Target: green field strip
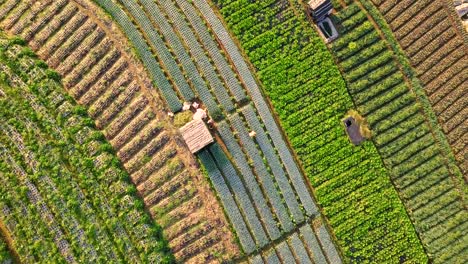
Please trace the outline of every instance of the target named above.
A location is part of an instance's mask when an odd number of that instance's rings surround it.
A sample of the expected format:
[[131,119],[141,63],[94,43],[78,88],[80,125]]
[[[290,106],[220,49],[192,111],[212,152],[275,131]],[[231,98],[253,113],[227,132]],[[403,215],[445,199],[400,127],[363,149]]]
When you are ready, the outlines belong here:
[[274,240],[280,237],[280,233],[276,222],[264,196],[257,180],[253,174],[246,158],[242,152],[242,149],[236,141],[229,127],[224,120],[216,125],[219,132],[227,148],[238,168],[241,174],[240,175],[244,180],[259,213],[269,235],[272,240]]
[[[81,223],[77,223],[78,216],[67,208],[60,192],[63,185],[55,184],[51,182],[50,178],[43,176],[42,178],[32,183],[25,182],[26,187],[33,183],[37,188],[36,192],[41,193],[47,193],[47,198],[44,203],[55,214],[56,222],[61,224],[57,226],[63,230],[69,230],[70,238],[67,239],[69,243],[79,247],[72,250],[77,254],[79,254],[79,248],[84,252],[78,258],[97,260],[97,253],[100,255],[106,255],[104,251],[97,252],[93,250],[99,246],[95,239],[84,237],[83,223],[83,219],[79,219]],[[108,250],[113,248],[112,244],[109,244],[110,239],[108,234],[104,237],[100,237],[102,243],[106,245]],[[70,194],[65,198],[71,200],[76,198]],[[8,151],[13,154],[16,149],[12,149]],[[37,170],[33,167],[32,168],[36,174]],[[31,191],[34,190],[29,187]],[[57,245],[60,247],[61,243]]]
[[[32,52],[28,49],[9,44],[1,49],[2,62],[9,66],[3,66],[3,88],[8,100],[0,98],[2,105],[2,119],[8,120],[3,135],[16,140],[3,141],[2,145],[7,146],[10,153],[20,152],[22,158],[15,155],[7,167],[2,166],[2,170],[9,168],[5,173],[23,175],[30,197],[42,202],[39,211],[46,218],[52,212],[56,220],[46,220],[42,225],[59,224],[50,227],[61,252],[66,252],[68,244],[58,237],[63,236],[69,241],[77,259],[81,261],[90,260],[100,261],[107,259],[131,261],[159,261],[166,262],[172,260],[163,240],[158,226],[154,225],[138,203],[133,187],[118,161],[109,151],[109,145],[103,141],[103,135],[94,128],[84,109],[75,105],[71,98],[66,96],[60,84],[49,76],[54,76],[51,70],[38,68],[41,63],[28,57]],[[37,259],[52,259],[46,255],[57,251],[52,250],[48,253],[42,254]],[[70,262],[74,256],[64,254]],[[18,240],[19,246],[28,241]],[[20,50],[16,55],[9,50]],[[19,117],[14,123],[12,117]],[[33,198],[42,196],[40,200]],[[28,147],[25,151],[23,145]]]
[[210,154],[213,156],[218,167],[224,176],[233,194],[239,205],[240,210],[242,210],[254,238],[257,242],[258,247],[262,247],[266,245],[269,241],[260,221],[257,215],[256,211],[244,186],[237,172],[228,158],[219,145],[214,144],[209,147]]
[[250,233],[239,209],[224,179],[213,158],[208,150],[203,150],[197,155],[206,170],[208,175],[219,198],[227,214],[229,219],[233,226],[236,231],[237,236],[244,251],[248,254],[252,252],[256,249],[255,243]]
[[[408,5],[402,5],[394,1],[385,1],[382,6],[377,8],[368,0],[360,0],[359,4],[372,18],[378,26],[380,31],[390,46],[411,83],[413,92],[417,95],[418,100],[440,146],[447,163],[450,168],[453,178],[461,192],[464,200],[467,192],[464,176],[467,171],[466,163],[463,158],[463,140],[458,140],[466,130],[466,126],[461,125],[453,131],[451,125],[455,122],[461,122],[467,114],[460,110],[467,102],[467,98],[459,94],[436,99],[430,95],[434,93],[444,94],[456,90],[461,90],[463,79],[461,72],[467,68],[467,60],[462,58],[465,56],[466,36],[454,9],[449,2],[439,1],[422,1],[415,3],[408,3],[412,8],[404,8]],[[446,107],[451,114],[447,115],[438,111],[439,107]],[[381,13],[383,7],[391,11],[387,13]],[[453,100],[457,100],[454,104]]]
[[[374,50],[371,45],[365,52],[356,53],[352,50],[351,44],[346,47],[341,41],[338,45],[343,47],[340,51],[331,44],[340,65],[348,65],[343,67],[344,75],[349,83],[351,95],[359,98],[358,110],[364,114],[374,132],[374,140],[399,194],[407,209],[415,227],[431,260],[438,262],[447,260],[448,256],[463,259],[461,252],[456,250],[451,253],[441,254],[440,250],[445,248],[449,245],[454,246],[459,245],[465,236],[461,236],[456,232],[456,228],[446,229],[447,238],[436,243],[430,239],[432,230],[439,225],[443,228],[449,221],[451,226],[463,225],[466,221],[459,218],[448,220],[454,212],[453,210],[444,211],[444,206],[457,206],[466,213],[464,209],[463,196],[457,188],[457,184],[453,178],[451,170],[444,157],[444,153],[432,126],[425,115],[431,110],[420,105],[421,95],[415,93],[407,82],[402,82],[403,78],[407,73],[400,72],[395,62],[386,65],[378,63],[383,60],[388,61],[387,55],[382,55],[394,51],[387,48],[387,52],[381,52],[380,48]],[[364,64],[372,68],[372,65],[381,65],[358,78],[347,78],[354,75],[355,67],[361,68]],[[397,81],[376,82],[371,80],[385,79],[388,71],[395,71]],[[426,219],[435,217],[447,220],[428,226]],[[361,33],[351,30],[344,33],[343,39],[355,39],[350,36]],[[362,90],[362,84],[354,85],[364,79],[370,85]],[[357,14],[365,12],[362,11],[348,18],[351,23],[355,23],[354,18]],[[370,100],[365,101],[366,93],[371,93]],[[398,60],[396,56],[392,55],[394,61]],[[371,31],[366,34],[375,35]],[[336,18],[337,23],[342,23]],[[382,40],[376,43],[388,41]]]
[[[316,191],[317,202],[323,206],[325,217],[334,206],[345,209],[328,218],[338,240],[339,247],[343,252],[346,259],[353,261],[371,261],[376,252],[381,251],[373,239],[356,239],[353,234],[364,236],[370,233],[380,233],[388,226],[405,226],[396,233],[409,238],[407,241],[399,240],[400,246],[392,244],[393,236],[381,236],[383,247],[412,259],[425,259],[424,253],[409,219],[392,185],[375,148],[372,143],[366,143],[358,148],[353,148],[347,140],[340,120],[353,105],[339,72],[325,46],[303,16],[302,8],[294,13],[290,3],[275,1],[269,4],[255,3],[240,0],[228,1],[220,0],[215,2],[228,25],[258,72],[258,76],[278,115],[281,123],[306,173]],[[365,170],[369,182],[376,182],[371,186],[353,183],[354,188],[343,194],[343,199],[325,206],[320,202],[333,193],[333,189],[321,188],[322,184],[351,170],[358,175],[354,181],[360,182],[359,176]],[[365,23],[359,29],[361,33],[357,40],[373,29],[372,24]],[[231,50],[238,49],[225,38],[220,40],[231,57]],[[359,206],[368,209],[356,211],[351,201],[346,200],[351,196],[358,197]],[[386,195],[372,195],[374,186],[381,186]],[[236,14],[250,12],[257,15],[238,20]],[[206,19],[216,34],[215,18]],[[379,37],[375,35],[367,42],[374,43]],[[347,47],[347,42],[338,40],[343,49]],[[353,225],[353,218],[360,219],[359,225]],[[194,2],[197,6],[206,5],[200,0]],[[290,30],[288,35],[276,35],[285,31]],[[242,67],[239,62],[236,66],[241,73]],[[397,258],[396,254],[389,254],[393,260]],[[239,57],[235,62],[243,60],[238,50]],[[364,82],[355,89],[363,89]],[[244,82],[249,79],[239,75]],[[270,134],[276,147],[275,137]],[[353,181],[343,177],[344,182]],[[264,112],[257,106],[260,115]],[[331,102],[327,102],[321,98],[328,98]],[[324,131],[325,135],[321,135],[317,131]],[[271,123],[262,118],[266,125]],[[291,12],[301,16],[291,16]],[[207,11],[200,9],[205,16]],[[319,137],[310,136],[311,132]],[[315,113],[322,113],[315,118]],[[336,233],[337,228],[342,231]],[[284,16],[285,20],[278,19]],[[282,23],[286,24],[281,28]]]
[[[20,260],[32,261],[36,257],[46,256],[50,260],[58,262],[64,262],[65,260],[60,254],[58,248],[53,239],[52,234],[42,220],[38,210],[35,206],[29,206],[29,198],[21,192],[20,185],[12,185],[10,179],[14,179],[12,175],[2,174],[2,187],[1,193],[9,200],[2,201],[2,209],[1,220],[8,230],[11,237],[17,241],[24,240],[29,242],[27,246],[22,246],[16,241],[15,248],[20,256]],[[35,223],[35,227],[32,231],[29,227],[31,223]],[[44,237],[43,241],[37,241],[37,236]],[[32,250],[32,245],[36,246],[37,250]],[[8,192],[4,190],[8,187]]]

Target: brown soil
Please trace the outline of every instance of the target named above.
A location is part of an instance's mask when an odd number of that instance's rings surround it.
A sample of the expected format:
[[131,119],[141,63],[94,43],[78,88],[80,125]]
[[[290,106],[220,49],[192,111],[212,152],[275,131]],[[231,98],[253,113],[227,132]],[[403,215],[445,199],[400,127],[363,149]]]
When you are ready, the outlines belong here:
[[2,240],[3,238],[5,242],[6,242],[8,250],[16,263],[21,263],[19,254],[18,253],[15,249],[14,245],[14,241],[5,225],[4,225],[2,221],[0,221],[0,235]]
[[141,77],[138,80],[142,88],[143,93],[147,94],[151,105],[158,115],[158,119],[167,121],[166,127],[176,141],[182,143],[177,146],[178,157],[182,160],[186,168],[188,169],[193,180],[197,186],[198,195],[202,197],[202,201],[204,201],[204,207],[192,213],[194,218],[204,218],[213,223],[219,223],[220,231],[222,234],[222,241],[227,257],[231,257],[239,253],[239,248],[235,243],[232,233],[229,229],[227,220],[207,181],[201,173],[197,162],[184,144],[177,129],[172,125],[162,107],[163,101],[152,84],[143,66],[128,47],[131,47],[127,39],[116,25],[110,21],[107,15],[97,7],[87,1],[81,0],[73,0],[80,4],[80,10],[90,16],[106,33],[113,41],[115,46],[122,52],[122,56],[130,61],[129,65],[131,69],[136,75]]
[[[164,130],[170,135],[170,141],[175,141],[178,158],[181,159],[188,171],[195,188],[197,188],[197,194],[202,198],[203,204],[186,217],[202,219],[206,221],[216,228],[216,232],[220,235],[216,238],[223,244],[223,258],[228,259],[239,254],[240,250],[234,239],[233,233],[229,229],[229,224],[207,180],[200,171],[199,166],[193,155],[188,150],[180,136],[178,130],[174,127],[165,110],[165,105],[140,61],[134,53],[127,39],[120,29],[105,12],[90,1],[86,0],[72,0],[70,2],[78,7],[78,12],[89,17],[89,19],[96,23],[98,28],[104,31],[105,35],[112,40],[113,47],[120,51],[122,58],[128,62],[127,65],[134,78],[141,88],[141,92],[145,95],[157,119],[164,122]],[[211,248],[203,249],[209,251]],[[49,59],[42,57],[45,60]]]

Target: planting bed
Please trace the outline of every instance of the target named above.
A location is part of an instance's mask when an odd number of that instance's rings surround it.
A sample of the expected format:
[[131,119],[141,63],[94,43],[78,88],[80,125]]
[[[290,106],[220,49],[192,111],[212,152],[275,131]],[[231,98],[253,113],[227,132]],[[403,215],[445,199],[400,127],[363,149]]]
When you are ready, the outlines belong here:
[[367,261],[382,262],[397,261],[401,258],[411,259],[416,262],[424,261],[426,257],[412,225],[381,161],[375,146],[370,142],[366,142],[360,147],[353,147],[348,141],[340,120],[353,105],[341,76],[324,44],[307,21],[299,2],[281,1],[221,1],[214,1],[229,28],[237,38],[253,66],[269,97],[284,129],[316,193],[318,201],[324,209],[324,214],[328,219],[346,259],[353,261]]
[[89,113],[112,146],[117,156],[122,162],[138,192],[143,198],[147,209],[153,217],[161,226],[177,259],[197,261],[234,255],[238,250],[222,212],[209,188],[208,184],[194,164],[195,162],[172,126],[168,124],[167,116],[162,110],[162,102],[158,97],[145,74],[136,61],[126,51],[124,45],[125,41],[107,18],[99,12],[91,12],[99,8],[88,3],[79,1],[41,1],[41,5],[28,5],[29,1],[5,1],[0,7],[1,26],[13,34],[21,36],[52,67],[62,75],[64,85],[75,100],[87,108]]
[[462,170],[466,178],[468,174],[468,149],[467,145],[468,139],[468,102],[466,78],[468,73],[467,42],[466,32],[463,28],[450,0],[431,1],[427,0],[415,1],[372,0],[386,20],[398,41],[414,67],[444,131]]
[[135,196],[135,189],[101,133],[94,127],[83,108],[76,105],[56,80],[56,74],[44,67],[44,63],[31,57],[32,51],[17,44],[18,40],[9,40],[2,36],[0,50],[0,65],[2,73],[1,86],[2,94],[0,98],[2,123],[0,136],[1,174],[1,209],[2,233],[11,240],[11,245],[18,253],[21,262],[49,261],[53,262],[114,261],[137,262],[171,261],[172,257],[162,236],[160,227],[154,224],[143,209],[140,199]]
[[396,57],[367,18],[365,12],[355,3],[335,14],[334,19],[339,25],[341,38],[330,45],[348,84],[348,89],[360,113],[366,117],[372,129],[376,146],[405,205],[416,229],[431,259],[439,263],[455,262],[455,263],[467,261],[464,249],[467,237],[465,229],[468,217],[461,192],[464,187],[451,172],[440,146],[426,117],[427,116],[411,86],[405,77],[405,73],[398,68]]

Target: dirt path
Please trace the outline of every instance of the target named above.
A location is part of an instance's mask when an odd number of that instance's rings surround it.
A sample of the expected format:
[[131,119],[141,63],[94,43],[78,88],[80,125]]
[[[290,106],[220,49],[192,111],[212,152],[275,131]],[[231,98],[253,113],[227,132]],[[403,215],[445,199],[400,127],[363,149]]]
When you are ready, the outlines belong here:
[[10,234],[8,230],[2,221],[0,221],[0,234],[1,238],[0,239],[4,239],[5,243],[6,242],[8,250],[10,253],[10,254],[14,260],[15,263],[21,263],[19,254],[18,253],[15,249],[13,245],[14,245],[14,241]]

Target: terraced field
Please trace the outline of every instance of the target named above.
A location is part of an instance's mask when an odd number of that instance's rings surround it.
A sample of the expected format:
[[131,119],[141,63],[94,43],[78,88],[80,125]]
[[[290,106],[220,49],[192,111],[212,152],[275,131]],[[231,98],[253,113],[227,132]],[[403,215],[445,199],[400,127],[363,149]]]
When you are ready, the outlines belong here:
[[[203,17],[191,15],[187,19],[190,23],[185,23],[184,14],[196,14],[198,7],[182,2],[177,3],[166,1],[160,6],[147,1],[147,10],[127,0],[123,9],[111,2],[106,2],[106,9],[122,27],[133,43],[148,44],[161,61],[156,68],[150,66],[155,63],[137,44],[135,49],[147,67],[150,75],[173,111],[179,110],[183,100],[190,100],[197,96],[214,119],[219,121],[221,144],[231,150],[242,141],[242,148],[237,147],[234,165],[219,146],[215,145],[205,152],[217,158],[213,162],[220,171],[208,174],[232,224],[244,251],[249,254],[261,248],[319,214],[300,172],[284,141],[251,73],[243,60],[239,61],[236,70],[229,66],[229,58],[224,56],[219,45],[204,23]],[[176,258],[181,261],[210,260],[216,255],[227,259],[235,250],[235,246],[220,243],[218,230],[223,231],[223,227],[188,218],[192,207],[201,207],[202,200],[194,190],[183,185],[192,186],[189,175],[180,158],[183,152],[174,152],[175,144],[170,143],[171,132],[165,133],[160,121],[151,114],[150,98],[145,97],[147,91],[132,80],[126,68],[129,64],[122,59],[121,50],[108,44],[114,43],[96,20],[84,11],[71,14],[82,9],[84,3],[64,2],[52,3],[46,10],[49,22],[43,30],[32,21],[32,30],[26,28],[11,32],[24,37],[32,47],[63,75],[64,83],[73,97],[80,103],[90,108],[89,112],[115,149],[153,216],[164,229]],[[18,20],[35,11],[21,8],[22,3],[12,9],[6,3],[4,21]],[[174,95],[181,97],[176,107],[165,89],[168,85]],[[144,31],[138,32],[130,22],[130,17],[143,26],[147,26]],[[169,51],[176,52],[181,61],[181,69]],[[165,21],[164,14],[179,22],[171,25]],[[254,129],[258,135],[254,141],[246,135]],[[175,191],[177,198],[175,203],[165,198]],[[193,53],[199,58],[195,63],[188,58]],[[247,92],[255,95],[253,103],[247,97]],[[168,43],[163,42],[156,30],[164,36]],[[83,53],[91,47],[96,47],[94,52]],[[235,104],[241,114],[233,114]],[[203,160],[205,166],[210,167],[210,160]],[[241,56],[231,41],[236,56]],[[164,71],[169,76],[157,79]],[[5,29],[11,30],[9,23],[5,22]],[[237,77],[237,72],[243,72],[242,78]],[[263,109],[257,116],[256,107]],[[86,44],[83,49],[77,42]],[[129,29],[139,34],[131,35]],[[247,90],[244,82],[250,82]],[[249,167],[245,160],[253,162]],[[228,253],[229,245],[234,250]],[[158,24],[147,24],[157,20]],[[236,139],[233,134],[238,134],[240,138]],[[40,18],[41,13],[32,16]],[[182,224],[175,224],[178,219]],[[185,47],[190,44],[191,50]],[[111,88],[103,89],[110,84]]]
[[88,108],[89,113],[112,146],[134,183],[139,194],[143,197],[147,209],[162,227],[176,258],[182,260],[211,258],[216,254],[230,256],[238,251],[222,212],[202,175],[193,165],[195,161],[168,123],[166,114],[162,110],[160,101],[145,76],[143,70],[136,67],[137,63],[125,51],[116,32],[112,31],[112,23],[88,11],[94,7],[71,1],[43,1],[41,5],[27,5],[28,1],[6,1],[1,6],[1,24],[4,29],[25,39],[30,46],[55,69],[63,76],[63,82],[69,93],[82,105]]
[[[333,0],[335,11],[331,17],[341,36],[326,46],[309,16],[305,0],[0,0],[0,263],[333,263],[468,263],[467,241],[466,178],[467,163],[466,36],[451,5],[453,1]],[[189,141],[180,129],[199,107],[209,115],[203,119],[214,142],[192,155]],[[354,109],[368,122],[372,137],[355,147],[349,140],[342,120]]]
[[[141,206],[141,202],[135,195],[135,189],[100,132],[96,130],[81,107],[77,106],[54,78],[54,72],[44,67],[44,63],[29,56],[31,50],[16,44],[19,41],[1,38],[0,65],[2,72],[0,105],[2,110],[1,115],[0,153],[1,157],[1,210],[2,232],[6,233],[19,256],[21,262],[49,261],[54,262],[112,261],[141,262],[170,261],[172,257],[168,252],[167,244],[161,237],[160,227],[156,226],[148,217]],[[34,222],[34,230],[29,226]]]
[[464,188],[452,173],[435,135],[434,129],[428,121],[424,110],[404,72],[399,67],[399,63],[385,39],[383,39],[368,19],[365,12],[356,4],[352,4],[336,14],[334,18],[340,26],[340,38],[330,45],[348,84],[348,89],[360,113],[366,117],[372,129],[376,146],[405,205],[420,237],[431,259],[437,263],[462,263],[468,261],[465,248],[468,237],[465,231],[468,218],[466,204],[460,191]]
[[[172,96],[161,86],[157,86],[165,97],[172,110],[178,110],[184,100],[199,99],[210,115],[216,122],[219,143],[209,147],[198,155],[235,231],[244,252],[248,255],[267,246],[271,241],[282,239],[283,234],[291,232],[304,222],[320,215],[301,173],[292,156],[252,74],[233,41],[228,37],[220,38],[221,35],[227,36],[226,30],[206,1],[171,1],[167,0],[156,3],[152,1],[98,1],[102,7],[112,15],[129,37],[142,60],[150,70],[153,59],[143,54],[153,51],[161,67],[155,70],[164,71],[173,87],[172,93],[179,98],[177,104],[173,104]],[[251,131],[256,131],[255,140],[248,136]],[[224,149],[231,155],[225,155]],[[191,57],[197,58],[194,62]]]
[[364,143],[362,147],[356,148],[349,143],[340,121],[353,104],[347,92],[344,81],[322,41],[305,18],[302,7],[298,2],[294,5],[287,1],[264,1],[252,3],[248,1],[221,1],[215,1],[229,28],[237,38],[256,70],[260,80],[275,109],[297,155],[315,191],[318,201],[324,209],[324,214],[328,219],[346,259],[358,262],[364,261],[381,263],[396,262],[405,259],[415,262],[426,262],[426,256],[413,227],[381,161],[374,145],[370,142]]
[[468,73],[467,44],[466,33],[463,29],[452,5],[451,1],[430,1],[426,0],[420,1],[406,1],[372,0],[384,17],[415,69],[419,78],[423,84],[427,95],[452,147],[464,175],[468,175],[468,124],[467,120],[468,112],[468,102],[466,77]]

